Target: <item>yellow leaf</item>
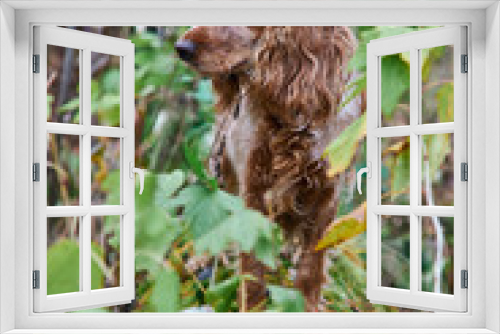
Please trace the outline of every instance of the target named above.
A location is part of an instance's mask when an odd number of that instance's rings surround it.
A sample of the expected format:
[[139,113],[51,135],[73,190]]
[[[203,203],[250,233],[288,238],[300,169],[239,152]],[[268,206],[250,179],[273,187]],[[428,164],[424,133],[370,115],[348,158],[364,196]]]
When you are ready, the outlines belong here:
[[360,140],[366,136],[366,114],[364,114],[345,129],[327,148],[324,153],[324,154],[329,160],[331,167],[328,171],[328,176],[333,177],[338,174],[344,172],[349,166],[356,153],[358,146]]
[[321,250],[327,248],[334,247],[348,240],[353,238],[366,230],[366,202],[365,202],[348,215],[346,215],[334,221],[328,228],[323,237],[316,246],[316,250]]

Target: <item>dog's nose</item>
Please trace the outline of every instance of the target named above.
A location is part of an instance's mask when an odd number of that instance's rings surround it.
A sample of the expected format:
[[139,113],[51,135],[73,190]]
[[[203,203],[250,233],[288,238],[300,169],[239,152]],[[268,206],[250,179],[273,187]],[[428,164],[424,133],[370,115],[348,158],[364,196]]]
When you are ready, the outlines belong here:
[[175,48],[180,58],[185,61],[189,61],[193,59],[195,53],[196,47],[196,46],[192,41],[188,40],[180,40],[175,43]]

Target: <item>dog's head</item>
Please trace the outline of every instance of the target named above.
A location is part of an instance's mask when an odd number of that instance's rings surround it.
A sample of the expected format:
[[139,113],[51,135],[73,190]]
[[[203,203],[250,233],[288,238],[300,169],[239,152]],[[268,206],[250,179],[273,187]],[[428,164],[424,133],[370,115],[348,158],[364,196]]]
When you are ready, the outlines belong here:
[[187,31],[175,44],[175,48],[180,58],[202,75],[212,78],[237,72],[247,67],[254,54],[254,46],[258,36],[256,30],[242,26],[197,26]]
[[177,42],[175,47],[180,58],[201,74],[209,77],[214,80],[214,85],[223,99],[227,96],[234,97],[243,75],[250,89],[265,105],[259,106],[259,110],[267,110],[283,122],[291,124],[309,122],[313,119],[324,119],[331,114],[339,103],[348,79],[346,75],[347,63],[354,53],[356,40],[349,28],[338,26],[325,27],[291,26],[248,27],[240,26],[223,27],[209,26],[199,26],[189,30]]
[[255,51],[255,44],[258,39],[261,28],[255,28],[240,26],[198,26],[190,29],[176,42],[175,48],[179,57],[198,73],[211,79],[217,100],[216,109],[223,112],[229,109],[239,95],[242,82],[247,81],[254,57]]

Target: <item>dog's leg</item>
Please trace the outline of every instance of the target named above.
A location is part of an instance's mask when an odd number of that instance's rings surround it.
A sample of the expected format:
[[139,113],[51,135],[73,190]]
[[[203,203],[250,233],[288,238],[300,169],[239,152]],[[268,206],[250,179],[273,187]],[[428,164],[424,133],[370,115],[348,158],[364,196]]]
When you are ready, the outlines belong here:
[[317,311],[321,295],[321,288],[325,280],[323,267],[324,267],[325,250],[317,251],[313,248],[317,245],[313,245],[308,245],[301,255],[297,268],[297,275],[295,284],[298,290],[302,292],[305,299],[307,312],[312,312]]
[[251,275],[256,280],[246,280],[240,284],[240,291],[238,300],[240,309],[241,312],[256,311],[261,311],[265,309],[267,296],[264,275],[267,268],[257,260],[253,254],[241,252],[240,255],[240,270],[242,275]]
[[[264,194],[268,187],[270,171],[268,143],[268,137],[265,128],[259,127],[255,136],[257,140],[252,147],[247,147],[249,154],[246,161],[245,167],[240,174],[244,177],[240,180],[240,193],[244,200],[247,207],[258,211],[265,215],[269,214],[264,204]],[[241,273],[252,275],[257,281],[246,281],[240,291],[240,301],[239,299],[240,310],[251,311],[260,311],[265,310],[267,295],[266,283],[264,277],[267,267],[257,260],[253,254],[241,253]],[[246,295],[246,300],[245,304],[241,299],[241,295]]]

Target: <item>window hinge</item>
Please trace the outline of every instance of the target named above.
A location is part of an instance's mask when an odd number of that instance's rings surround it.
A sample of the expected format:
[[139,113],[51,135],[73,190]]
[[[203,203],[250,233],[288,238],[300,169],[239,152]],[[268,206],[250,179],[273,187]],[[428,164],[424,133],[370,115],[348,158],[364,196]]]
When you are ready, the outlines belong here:
[[468,287],[468,271],[466,270],[462,270],[461,273],[461,288],[463,289],[467,289]]
[[32,176],[32,180],[36,182],[39,182],[40,180],[40,164],[38,163],[34,163],[33,165]]
[[40,55],[36,54],[34,55],[33,56],[33,73],[39,73],[40,71]]
[[468,181],[468,164],[466,163],[461,163],[461,181]]
[[40,287],[40,271],[38,270],[34,270],[32,276],[33,286],[32,284],[33,289],[39,289]]
[[464,55],[466,54],[462,55],[461,56],[461,73],[468,73],[468,55]]

